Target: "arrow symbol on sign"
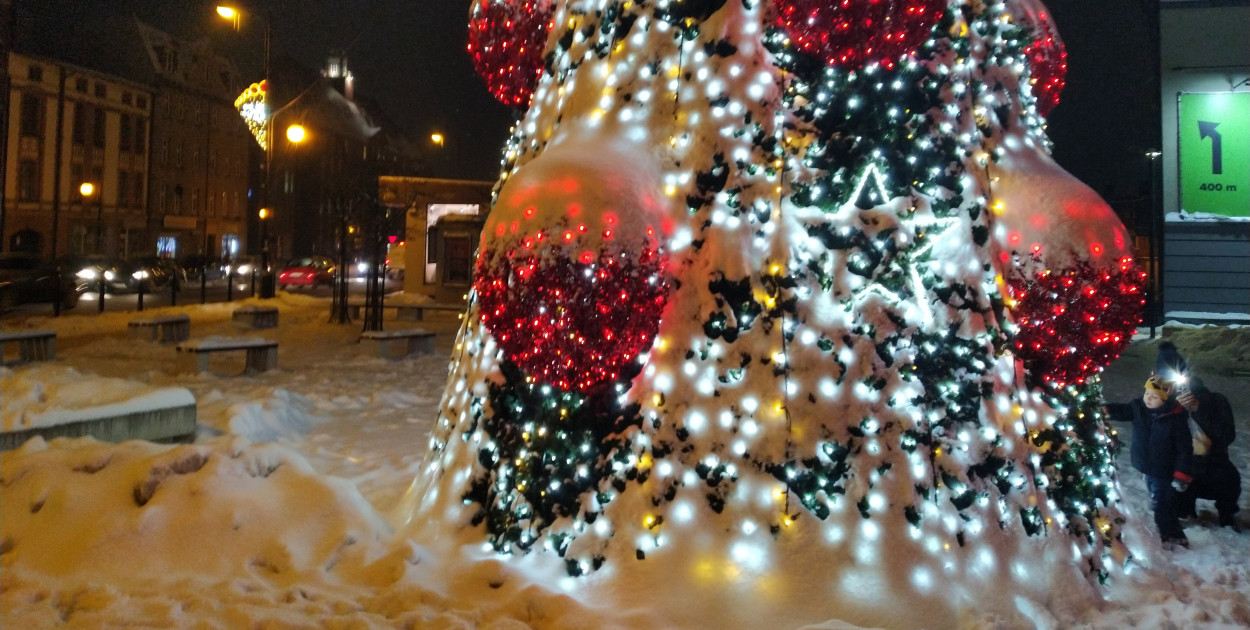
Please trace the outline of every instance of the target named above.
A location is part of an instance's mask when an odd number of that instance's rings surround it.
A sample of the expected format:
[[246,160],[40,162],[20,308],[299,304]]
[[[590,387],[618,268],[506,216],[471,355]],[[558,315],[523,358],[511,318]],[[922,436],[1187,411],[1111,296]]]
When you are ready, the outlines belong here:
[[1212,139],[1212,174],[1217,175],[1222,174],[1222,135],[1215,129],[1220,123],[1199,120],[1198,123],[1200,134],[1200,139],[1205,139],[1209,137]]

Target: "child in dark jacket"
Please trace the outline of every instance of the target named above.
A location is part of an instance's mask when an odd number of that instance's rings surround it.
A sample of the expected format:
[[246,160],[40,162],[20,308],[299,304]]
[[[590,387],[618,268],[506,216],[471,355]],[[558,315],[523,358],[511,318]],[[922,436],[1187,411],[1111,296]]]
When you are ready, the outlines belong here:
[[1109,404],[1106,409],[1114,421],[1132,421],[1131,463],[1134,467],[1144,475],[1156,524],[1163,542],[1188,547],[1188,541],[1179,522],[1176,500],[1177,494],[1185,491],[1192,480],[1192,440],[1185,411],[1171,396],[1171,392],[1160,377],[1152,376],[1146,382],[1143,397],[1126,404]]

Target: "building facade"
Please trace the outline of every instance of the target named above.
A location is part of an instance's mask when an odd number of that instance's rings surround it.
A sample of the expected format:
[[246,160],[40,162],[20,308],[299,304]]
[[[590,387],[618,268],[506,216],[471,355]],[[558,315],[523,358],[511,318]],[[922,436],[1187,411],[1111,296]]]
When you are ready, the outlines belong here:
[[1198,2],[1190,0],[1166,0],[1161,3],[1160,21],[1162,150],[1157,157],[1161,187],[1161,219],[1155,224],[1162,237],[1160,264],[1162,271],[1162,320],[1238,323],[1250,323],[1250,35],[1250,1]]
[[5,141],[5,167],[3,240],[5,251],[22,251],[51,257],[66,254],[97,254],[123,256],[151,251],[155,246],[148,219],[149,154],[153,90],[148,86],[44,57],[9,52],[8,132]]
[[238,74],[230,60],[213,53],[206,41],[184,41],[138,21],[132,24],[141,48],[137,54],[147,66],[138,68],[154,86],[150,190],[156,253],[177,258],[195,254],[231,259],[247,250],[249,179],[253,161],[252,138],[234,108],[234,100],[242,88]]

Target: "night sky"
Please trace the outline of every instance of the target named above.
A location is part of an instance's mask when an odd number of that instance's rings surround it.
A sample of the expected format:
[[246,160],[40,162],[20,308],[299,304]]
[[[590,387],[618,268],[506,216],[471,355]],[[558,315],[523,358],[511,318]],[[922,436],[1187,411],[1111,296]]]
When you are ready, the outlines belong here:
[[[450,164],[438,165],[433,175],[492,180],[498,175],[501,149],[517,113],[493,100],[474,71],[465,52],[467,13],[472,0],[256,0],[245,4],[273,14],[273,55],[288,55],[313,68],[320,68],[329,51],[346,51],[359,93],[381,104],[384,115],[420,141],[436,130],[448,137],[443,152]],[[1145,150],[1159,145],[1159,122],[1154,109],[1157,96],[1150,27],[1146,15],[1152,0],[1049,0],[1049,5],[1069,53],[1068,84],[1048,126],[1058,162],[1111,201],[1145,197],[1148,178]],[[107,17],[132,15],[184,38],[210,37],[214,48],[230,57],[248,78],[262,76],[263,21],[245,19],[238,34],[215,15],[213,2],[197,0],[15,0],[19,24],[40,24],[34,31],[53,38],[105,22]]]

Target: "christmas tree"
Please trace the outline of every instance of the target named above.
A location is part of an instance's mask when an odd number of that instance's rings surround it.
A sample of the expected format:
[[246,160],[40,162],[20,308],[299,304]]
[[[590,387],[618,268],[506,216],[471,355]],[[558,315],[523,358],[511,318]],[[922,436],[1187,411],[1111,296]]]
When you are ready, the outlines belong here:
[[658,605],[705,597],[721,602],[724,620],[675,618],[674,625],[810,623],[832,618],[885,627],[951,627],[980,615],[1012,625],[1028,618],[1056,580],[1085,580],[1092,599],[1126,562],[1109,439],[1099,407],[1098,372],[1127,345],[1141,307],[1141,275],[1132,264],[1127,233],[1103,201],[1050,160],[1044,120],[1062,91],[1067,55],[1045,8],[1033,0],[479,0],[471,7],[469,52],[494,95],[525,111],[510,140],[479,253],[473,291],[412,515],[426,538],[487,547],[502,558],[558,559],[574,590],[654,598]]

